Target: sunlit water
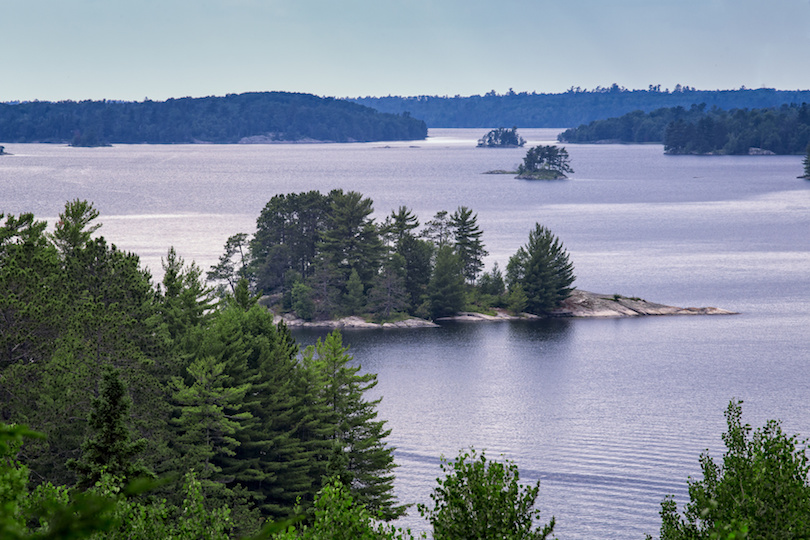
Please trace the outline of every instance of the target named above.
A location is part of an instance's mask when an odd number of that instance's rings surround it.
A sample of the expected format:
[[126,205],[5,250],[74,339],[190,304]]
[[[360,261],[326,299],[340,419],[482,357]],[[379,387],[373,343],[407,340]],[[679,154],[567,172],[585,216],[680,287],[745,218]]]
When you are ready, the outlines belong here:
[[[575,265],[579,288],[686,306],[717,306],[742,313],[734,316],[552,321],[533,323],[451,324],[435,329],[344,332],[362,369],[377,373],[380,417],[388,421],[397,461],[397,492],[402,502],[429,502],[441,454],[451,458],[470,446],[515,460],[525,481],[542,480],[539,502],[544,518],[557,517],[559,538],[639,538],[659,531],[659,502],[669,493],[684,501],[687,475],[699,475],[698,455],[708,447],[717,458],[722,454],[723,411],[731,397],[743,399],[745,420],[756,426],[771,418],[781,418],[787,431],[810,436],[808,324],[810,315],[810,183],[796,178],[802,171],[800,156],[715,157],[663,156],[661,146],[568,145],[575,173],[566,182],[528,182],[482,172],[516,167],[526,150],[474,149],[480,130],[432,130],[428,141],[365,144],[242,146],[123,146],[94,149],[4,144],[13,155],[0,157],[0,213],[32,212],[52,222],[68,199],[89,199],[101,210],[102,233],[121,248],[137,252],[159,279],[161,259],[170,245],[205,269],[216,261],[228,235],[254,231],[257,214],[273,194],[339,187],[371,196],[380,217],[404,203],[426,221],[437,211],[467,205],[477,212],[492,263],[504,265],[538,220],[562,238]],[[531,145],[554,141],[554,130],[521,130]],[[403,523],[419,529],[425,526],[415,511]],[[320,333],[298,332],[302,344],[311,343]]]

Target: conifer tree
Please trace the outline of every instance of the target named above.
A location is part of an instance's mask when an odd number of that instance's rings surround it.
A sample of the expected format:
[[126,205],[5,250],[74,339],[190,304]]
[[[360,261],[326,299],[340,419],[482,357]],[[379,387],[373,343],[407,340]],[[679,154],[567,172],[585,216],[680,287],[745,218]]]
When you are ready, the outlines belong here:
[[222,469],[217,465],[216,458],[220,456],[233,456],[239,443],[236,437],[237,432],[242,428],[242,423],[251,417],[250,413],[240,411],[244,397],[249,389],[249,384],[234,387],[228,386],[224,372],[226,363],[217,361],[211,356],[205,356],[195,360],[188,368],[188,374],[193,382],[189,386],[179,377],[173,378],[173,385],[175,389],[174,400],[180,407],[180,416],[173,421],[182,434],[176,440],[182,454],[180,470],[197,470],[201,481],[205,487],[215,489],[222,486],[216,482]]
[[488,253],[484,248],[481,238],[483,233],[477,225],[477,214],[473,214],[471,209],[461,205],[450,218],[455,244],[455,249],[460,261],[465,279],[469,283],[474,283],[484,266],[483,259]]
[[126,482],[136,477],[152,474],[142,465],[133,459],[146,448],[147,442],[144,438],[131,442],[132,437],[128,425],[131,402],[125,386],[114,368],[107,366],[103,374],[98,397],[92,401],[92,409],[88,418],[89,436],[82,445],[82,455],[80,459],[69,461],[68,466],[76,472],[78,477],[77,485],[84,490],[93,486],[105,473]]
[[526,295],[526,308],[529,313],[542,314],[556,307],[563,300],[568,297],[573,289],[572,284],[574,280],[573,267],[561,242],[550,230],[537,223],[534,230],[530,232],[529,241],[511,257],[507,266],[507,280],[511,291],[519,283]]
[[329,472],[339,478],[343,484],[348,486],[355,501],[366,506],[373,512],[381,512],[386,519],[392,519],[404,513],[404,507],[397,506],[393,492],[394,470],[393,448],[387,446],[383,439],[391,433],[384,426],[385,422],[377,419],[376,407],[382,398],[367,402],[362,395],[376,385],[376,376],[372,374],[359,375],[360,366],[353,367],[348,364],[353,360],[343,346],[340,332],[334,331],[313,347],[309,347],[304,354],[305,362],[311,364],[320,374],[322,387],[320,391],[321,398],[332,415],[331,431],[329,438],[334,442]]
[[464,280],[460,262],[450,245],[445,245],[438,248],[434,270],[428,288],[431,316],[434,318],[450,316],[462,310],[465,300]]
[[343,309],[347,315],[358,315],[362,310],[366,303],[362,282],[356,270],[352,269],[348,280],[343,302]]

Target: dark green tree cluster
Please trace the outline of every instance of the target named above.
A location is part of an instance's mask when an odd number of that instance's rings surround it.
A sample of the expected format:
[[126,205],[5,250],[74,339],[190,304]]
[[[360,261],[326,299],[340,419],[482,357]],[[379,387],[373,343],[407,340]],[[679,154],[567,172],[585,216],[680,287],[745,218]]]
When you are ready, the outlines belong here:
[[428,135],[425,123],[406,114],[387,114],[347,101],[299,93],[265,92],[258,93],[230,94],[224,97],[184,98],[161,102],[81,101],[5,103],[0,105],[0,141],[15,142],[69,142],[76,146],[97,146],[112,143],[192,143],[200,141],[216,143],[235,143],[250,137],[262,137],[268,140],[292,141],[307,139],[338,142],[423,139]]
[[596,121],[567,130],[558,136],[560,141],[581,143],[610,141],[628,143],[654,142],[664,144],[666,154],[724,154],[737,155],[748,154],[752,149],[779,154],[801,154],[810,142],[810,107],[807,103],[786,105],[777,108],[724,110],[717,107],[707,108],[706,103],[688,108],[678,107],[655,110],[651,112],[634,111],[619,117]]
[[[385,442],[388,431],[376,416],[377,401],[367,401],[363,394],[376,383],[373,374],[360,375],[336,333],[302,356],[286,326],[274,324],[272,313],[258,304],[243,278],[218,302],[195,264],[187,265],[172,248],[165,257],[163,282],[156,288],[136,256],[107,244],[103,237],[96,237],[98,212],[87,201],[69,202],[51,234],[32,214],[6,217],[0,228],[0,422],[26,424],[45,436],[28,440],[19,452],[36,484],[73,487],[80,492],[103,484],[114,491],[140,477],[181,477],[192,472],[208,511],[229,507],[228,534],[257,530],[262,520],[289,517],[298,503],[306,510],[327,477],[344,478],[353,498],[390,519],[404,512],[392,496],[393,454]],[[171,482],[162,488],[170,505],[181,505],[183,488]]]
[[660,535],[661,540],[702,539],[802,539],[810,537],[810,472],[806,444],[794,436],[787,436],[777,421],[770,421],[763,427],[752,432],[751,426],[742,423],[741,402],[731,401],[725,413],[728,429],[722,437],[727,449],[721,464],[717,464],[706,452],[700,458],[703,480],[689,480],[690,501],[681,515],[673,498],[669,497],[662,502],[662,524]]
[[[724,110],[774,108],[787,104],[810,102],[810,90],[777,90],[768,88],[723,90],[698,90],[680,84],[671,89],[662,89],[660,85],[651,85],[646,89],[629,89],[613,84],[590,90],[574,87],[563,93],[509,92],[499,94],[493,90],[483,95],[461,96],[432,96],[426,95],[407,97],[395,96],[354,98],[354,101],[383,112],[401,114],[407,111],[426,122],[429,127],[462,128],[486,128],[510,125],[526,128],[557,128],[561,126],[577,126],[599,120],[618,117],[636,111],[648,112],[664,108],[682,107],[688,110],[694,104],[706,103],[708,108],[717,107]],[[603,136],[596,140],[616,138]]]
[[515,127],[508,129],[502,127],[496,129],[490,130],[483,138],[479,139],[477,147],[523,147],[527,141],[517,133],[517,128]]
[[[220,262],[208,274],[210,280],[231,284],[242,276],[249,277],[255,290],[275,298],[281,310],[294,312],[304,319],[327,319],[339,316],[367,315],[380,320],[394,319],[408,314],[426,317],[454,313],[464,308],[466,290],[472,287],[483,269],[483,259],[487,254],[481,238],[483,233],[472,210],[463,206],[451,214],[442,210],[419,231],[420,222],[409,208],[402,206],[390,213],[381,224],[373,218],[373,202],[359,193],[336,189],[325,195],[315,191],[274,196],[265,206],[257,220],[257,230],[252,239],[245,243],[245,235],[236,235],[229,240]],[[250,247],[246,257],[232,248],[236,237]]]
[[[295,314],[304,319],[327,319],[346,316],[362,316],[377,320],[390,320],[412,316],[435,319],[454,315],[466,309],[481,311],[507,307],[515,312],[548,313],[569,295],[574,278],[572,267],[559,240],[546,229],[532,233],[529,244],[518,252],[510,263],[507,281],[496,263],[490,272],[483,272],[487,254],[476,215],[469,207],[459,206],[455,212],[439,211],[420,228],[419,218],[404,205],[393,211],[378,225],[372,217],[373,202],[359,193],[334,190],[327,195],[314,191],[273,196],[257,218],[257,231],[250,241],[244,233],[229,238],[219,264],[208,273],[209,280],[220,282],[222,289],[244,277],[250,279],[254,291],[268,297],[274,309]],[[545,166],[570,171],[567,151],[554,147],[539,147],[534,149]]]
[[559,147],[552,145],[539,145],[528,150],[523,162],[518,168],[518,178],[524,177],[529,178],[538,177],[542,177],[545,172],[549,177],[559,178],[564,178],[566,173],[574,173],[570,165],[570,158],[567,150],[563,147]]

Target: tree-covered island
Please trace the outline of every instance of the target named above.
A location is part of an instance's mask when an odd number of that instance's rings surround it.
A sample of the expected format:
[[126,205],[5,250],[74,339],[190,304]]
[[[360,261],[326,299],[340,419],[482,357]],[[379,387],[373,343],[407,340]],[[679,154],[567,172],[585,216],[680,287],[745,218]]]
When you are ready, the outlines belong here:
[[521,147],[525,145],[526,140],[517,133],[517,128],[506,129],[503,127],[491,130],[480,139],[478,140],[477,147],[482,148],[510,148]]
[[244,234],[233,235],[228,241],[220,261],[207,275],[224,290],[234,292],[240,279],[246,279],[255,293],[263,295],[277,313],[293,313],[305,320],[327,320],[357,315],[378,322],[410,318],[435,319],[452,316],[462,311],[480,311],[493,314],[499,309],[543,315],[554,309],[569,294],[574,272],[563,246],[550,231],[540,228],[538,242],[533,240],[515,256],[519,259],[505,277],[497,265],[485,273],[483,260],[487,253],[475,212],[462,205],[451,213],[442,209],[422,226],[417,216],[405,205],[393,211],[379,224],[372,218],[373,201],[359,193],[334,190],[326,194],[315,191],[274,196],[261,212],[253,239]]
[[388,114],[348,101],[299,93],[263,92],[257,93],[230,94],[223,97],[183,98],[164,101],[123,102],[119,101],[83,101],[0,103],[0,141],[23,143],[37,142],[70,143],[75,146],[99,146],[117,143],[248,143],[320,141],[339,142],[425,139],[427,135],[426,123],[407,114]]

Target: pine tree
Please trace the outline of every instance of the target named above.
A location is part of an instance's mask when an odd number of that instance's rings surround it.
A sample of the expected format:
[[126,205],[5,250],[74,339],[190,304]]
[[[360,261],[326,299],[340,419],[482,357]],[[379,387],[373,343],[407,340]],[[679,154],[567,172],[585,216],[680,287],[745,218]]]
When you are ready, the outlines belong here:
[[405,260],[401,255],[394,253],[383,266],[380,272],[373,280],[368,302],[371,312],[384,319],[388,318],[393,314],[407,308],[409,303],[408,293],[405,287],[404,268]]
[[366,303],[365,295],[363,289],[363,284],[356,270],[352,269],[348,280],[343,302],[343,309],[347,315],[358,315],[363,309]]
[[453,315],[462,310],[465,302],[465,294],[464,279],[460,263],[452,248],[448,244],[438,248],[434,271],[428,287],[431,315],[434,319]]
[[332,413],[332,423],[329,437],[335,444],[328,471],[348,486],[355,501],[366,506],[373,512],[380,512],[387,520],[404,514],[404,507],[397,506],[393,492],[394,470],[393,448],[388,447],[383,439],[391,433],[384,426],[385,422],[378,420],[376,408],[382,398],[367,402],[362,395],[376,385],[376,376],[372,374],[359,375],[360,367],[350,367],[352,357],[347,354],[348,348],[344,348],[339,331],[335,331],[305,351],[305,361],[315,367],[322,379],[321,398]]
[[132,459],[146,448],[147,442],[144,438],[131,442],[131,434],[127,425],[131,403],[125,386],[120,379],[116,370],[109,366],[104,371],[99,391],[99,397],[92,401],[92,409],[88,418],[89,438],[82,444],[82,455],[80,459],[70,461],[67,466],[77,472],[78,479],[77,484],[82,490],[92,486],[106,473],[125,482],[137,477],[151,474],[145,467]]
[[450,222],[453,228],[453,234],[455,242],[455,249],[463,269],[464,276],[468,283],[474,283],[478,275],[484,267],[483,259],[488,253],[484,248],[481,238],[483,233],[477,225],[477,215],[473,214],[471,209],[461,205],[450,218]]
[[542,314],[558,306],[560,302],[569,296],[573,288],[571,286],[574,280],[573,267],[561,242],[550,230],[537,223],[534,230],[530,232],[528,243],[522,247],[511,257],[507,266],[507,280],[511,290],[519,283],[526,295],[526,308],[529,313]]
[[182,434],[176,440],[182,455],[180,470],[198,470],[201,481],[205,487],[217,489],[222,486],[216,481],[220,479],[221,468],[217,464],[216,458],[220,456],[233,456],[239,443],[236,437],[237,432],[242,428],[242,423],[251,417],[250,413],[240,411],[244,397],[251,385],[247,384],[236,387],[228,386],[224,362],[218,362],[211,355],[196,359],[188,368],[188,374],[193,383],[189,386],[179,377],[173,379],[173,385],[175,389],[174,400],[180,407],[180,416],[173,421]]

